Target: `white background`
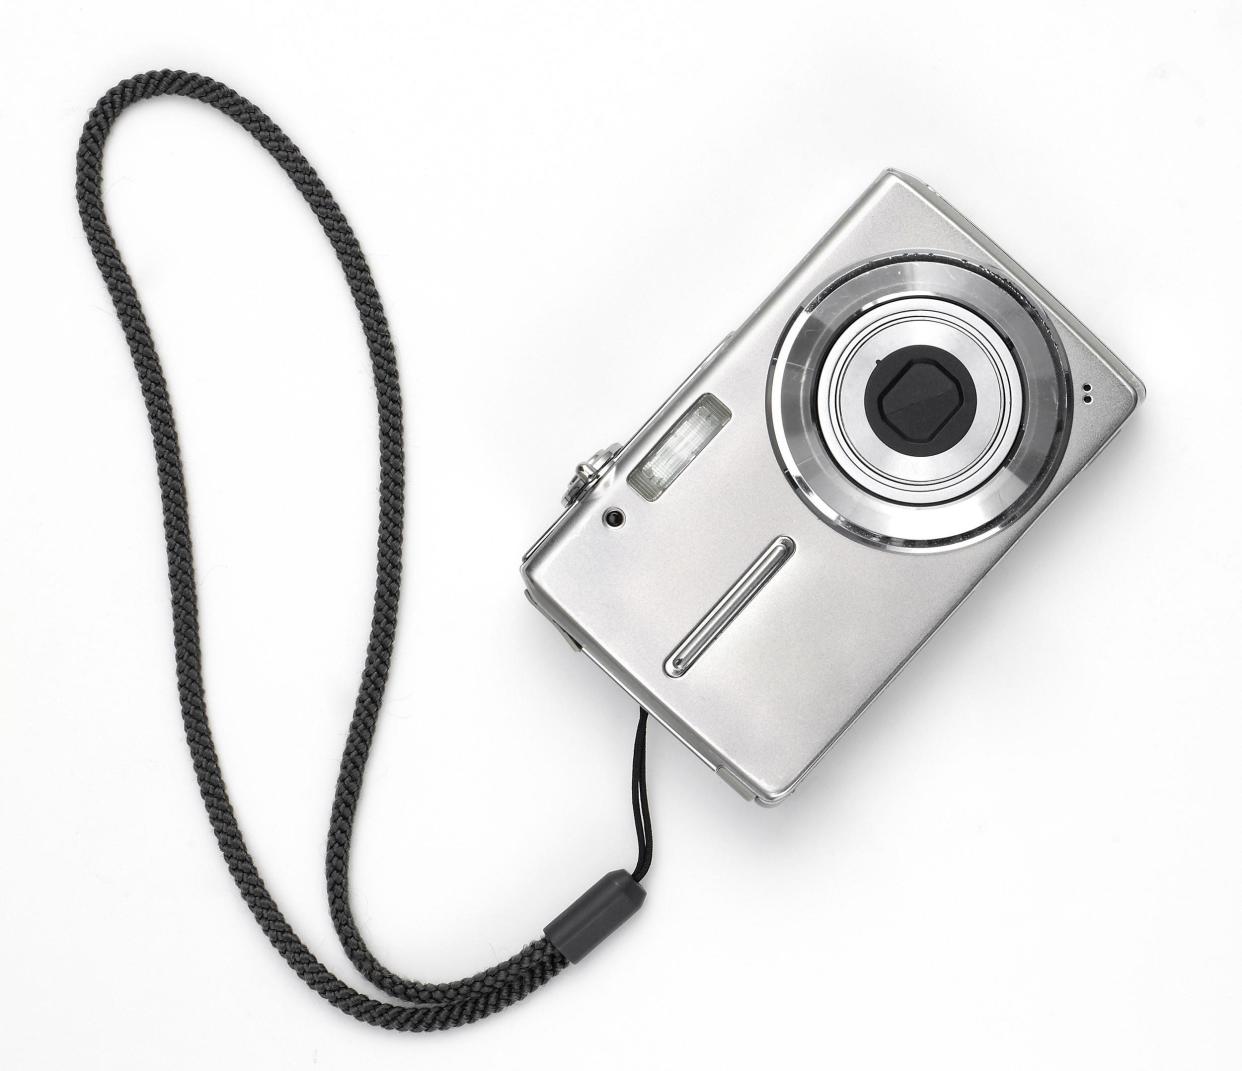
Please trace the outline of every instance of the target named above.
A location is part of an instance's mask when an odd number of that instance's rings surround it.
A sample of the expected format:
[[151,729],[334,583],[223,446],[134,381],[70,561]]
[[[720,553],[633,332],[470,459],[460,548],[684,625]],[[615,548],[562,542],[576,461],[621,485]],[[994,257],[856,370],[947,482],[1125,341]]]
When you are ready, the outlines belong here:
[[[1242,725],[1239,721],[1238,285],[1242,15],[1228,4],[530,4],[225,3],[4,4],[0,54],[0,803],[2,807],[0,1064],[7,1067],[720,1067],[1232,1069],[1242,1065]],[[633,704],[524,604],[517,559],[550,520],[573,463],[634,429],[716,341],[743,318],[885,165],[929,180],[1029,268],[1147,380],[1149,403],[786,805],[772,812],[746,805],[660,729],[649,748],[658,850],[646,909],[621,935],[520,1006],[467,1030],[426,1037],[393,1036],[355,1023],[311,995],[268,947],[230,883],[202,812],[178,722],[155,468],[133,369],[75,216],[72,168],[80,122],[118,78],[160,65],[200,70],[234,85],[274,116],[316,164],[361,236],[389,311],[402,362],[410,464],[407,569],[397,660],[355,839],[354,902],[369,942],[394,969],[437,981],[475,971],[516,950],[601,873],[633,860],[627,785]],[[233,798],[271,889],[315,951],[352,980],[326,914],[321,855],[334,776],[364,650],[373,564],[376,457],[372,390],[360,331],[329,246],[275,164],[224,118],[192,102],[164,100],[128,112],[107,149],[107,208],[149,314],[171,383],[190,483],[213,723]]]

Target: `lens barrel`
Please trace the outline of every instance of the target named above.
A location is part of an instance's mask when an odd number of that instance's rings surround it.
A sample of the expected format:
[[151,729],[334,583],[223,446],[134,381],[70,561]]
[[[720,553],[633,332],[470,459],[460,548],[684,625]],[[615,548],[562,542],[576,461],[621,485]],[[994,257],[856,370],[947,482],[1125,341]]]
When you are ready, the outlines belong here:
[[1010,279],[968,263],[927,254],[909,254],[865,265],[830,283],[804,305],[786,332],[774,363],[768,401],[772,438],[793,486],[814,511],[852,536],[897,548],[945,546],[981,535],[1016,517],[1041,486],[1061,455],[1069,419],[1065,359],[1059,341],[1035,303]]

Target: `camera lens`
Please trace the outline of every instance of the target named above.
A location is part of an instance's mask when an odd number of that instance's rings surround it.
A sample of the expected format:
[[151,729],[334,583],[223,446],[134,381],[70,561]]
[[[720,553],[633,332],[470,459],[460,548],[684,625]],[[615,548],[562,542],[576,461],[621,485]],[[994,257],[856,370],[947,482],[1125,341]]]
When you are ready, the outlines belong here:
[[985,319],[956,303],[928,295],[902,296],[877,304],[858,315],[841,330],[824,355],[815,398],[821,436],[832,458],[853,482],[884,499],[916,505],[935,505],[953,500],[986,482],[999,467],[1018,433],[1022,392],[1019,374],[1006,343]]
[[769,381],[768,412],[773,445],[796,494],[820,517],[854,539],[900,549],[948,546],[1000,527],[1033,501],[1062,455],[1068,423],[1067,364],[1059,339],[1039,308],[1017,284],[992,270],[933,253],[911,251],[853,267],[808,298],[790,322],[778,346]]
[[961,361],[947,350],[936,346],[915,344],[901,347],[878,362],[867,383],[864,398],[866,416],[872,430],[885,445],[907,456],[926,457],[945,452],[960,442],[971,428],[977,410],[977,397],[973,379]]

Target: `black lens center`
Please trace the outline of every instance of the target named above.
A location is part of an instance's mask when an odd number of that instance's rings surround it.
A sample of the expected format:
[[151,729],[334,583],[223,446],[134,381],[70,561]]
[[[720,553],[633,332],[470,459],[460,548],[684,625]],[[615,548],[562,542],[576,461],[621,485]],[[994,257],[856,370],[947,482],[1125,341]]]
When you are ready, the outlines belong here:
[[878,362],[866,386],[864,400],[867,418],[872,429],[885,445],[908,456],[930,456],[944,452],[960,442],[973,423],[977,402],[973,379],[960,360],[947,351],[931,345],[912,345],[897,350]]

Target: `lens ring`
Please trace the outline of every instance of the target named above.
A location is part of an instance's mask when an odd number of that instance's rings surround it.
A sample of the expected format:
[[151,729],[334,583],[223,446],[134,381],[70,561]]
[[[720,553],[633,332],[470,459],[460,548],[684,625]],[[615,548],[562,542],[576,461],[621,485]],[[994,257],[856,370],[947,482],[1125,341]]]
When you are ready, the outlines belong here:
[[[830,453],[843,472],[867,491],[900,502],[926,505],[952,500],[983,484],[997,471],[1016,439],[1020,423],[1022,400],[1021,380],[1014,358],[997,332],[979,316],[951,302],[930,298],[908,298],[886,301],[856,318],[837,338],[825,356],[816,400],[818,424]],[[876,367],[894,353],[919,345],[944,351],[969,375],[975,396],[974,415],[964,434],[949,449],[925,456],[910,455],[881,438],[868,414],[866,396]]]
[[[793,317],[774,356],[768,395],[769,428],[778,458],[798,496],[826,521],[855,539],[897,550],[935,549],[981,538],[1014,521],[1041,492],[1063,454],[1071,417],[1067,390],[1068,367],[1060,341],[1037,304],[1015,283],[996,271],[945,255],[911,252],[863,264],[824,285]],[[981,411],[971,422],[995,433],[921,460],[884,446],[865,416],[865,385],[875,361],[925,333],[932,323],[933,345],[953,341],[955,358],[969,353]],[[878,324],[907,325],[870,351],[870,364],[858,364],[857,381],[846,387],[850,363],[840,364],[852,346]]]

